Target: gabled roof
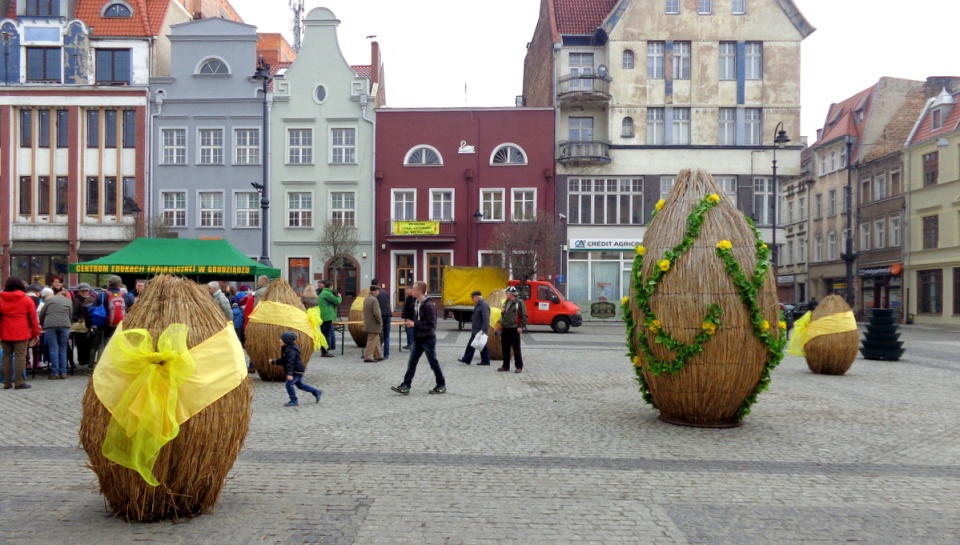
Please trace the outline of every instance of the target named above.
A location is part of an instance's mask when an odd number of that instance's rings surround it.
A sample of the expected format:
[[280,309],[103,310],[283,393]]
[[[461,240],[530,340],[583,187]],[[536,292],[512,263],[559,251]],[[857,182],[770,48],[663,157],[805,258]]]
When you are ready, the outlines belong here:
[[547,0],[554,4],[554,10],[558,32],[562,35],[593,35],[616,5],[618,0]]
[[102,17],[101,14],[104,7],[111,0],[78,0],[74,17],[82,21],[94,30],[94,36],[101,37],[151,37],[159,35],[168,11],[172,2],[168,0],[124,0],[133,10],[132,16],[128,18]]
[[[856,148],[861,144],[859,137],[862,133],[862,126],[869,114],[872,103],[871,98],[876,86],[874,85],[850,97],[839,103],[833,104],[829,108],[822,131],[819,138],[812,148],[819,147],[846,136],[856,137]],[[864,120],[859,126],[855,123],[854,114],[862,109]],[[854,149],[853,157],[857,157],[858,150]]]

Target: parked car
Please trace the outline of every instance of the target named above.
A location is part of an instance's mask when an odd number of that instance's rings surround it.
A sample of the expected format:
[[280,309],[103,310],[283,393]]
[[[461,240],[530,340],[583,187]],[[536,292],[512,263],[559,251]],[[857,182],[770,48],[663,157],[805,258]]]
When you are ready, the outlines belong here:
[[786,304],[785,306],[789,308],[789,312],[791,316],[794,321],[800,318],[807,312],[811,310],[808,303],[796,303],[794,304]]

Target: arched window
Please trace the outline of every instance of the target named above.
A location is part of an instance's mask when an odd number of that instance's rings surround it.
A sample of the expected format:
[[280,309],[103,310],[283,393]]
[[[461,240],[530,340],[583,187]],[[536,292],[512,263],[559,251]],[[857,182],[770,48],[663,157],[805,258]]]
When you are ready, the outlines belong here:
[[632,117],[624,117],[622,123],[622,137],[634,137],[634,122]]
[[634,69],[634,53],[630,50],[624,50],[622,58],[622,69]]
[[439,151],[431,146],[423,145],[412,148],[408,153],[404,161],[404,166],[443,166],[442,158]]
[[215,58],[210,58],[201,63],[197,73],[203,75],[222,75],[229,74],[229,68],[223,60]]
[[491,156],[491,165],[523,165],[527,164],[527,157],[524,151],[518,146],[514,144],[503,144],[495,148]]
[[128,18],[132,17],[132,10],[128,4],[118,2],[106,6],[101,15],[106,18]]

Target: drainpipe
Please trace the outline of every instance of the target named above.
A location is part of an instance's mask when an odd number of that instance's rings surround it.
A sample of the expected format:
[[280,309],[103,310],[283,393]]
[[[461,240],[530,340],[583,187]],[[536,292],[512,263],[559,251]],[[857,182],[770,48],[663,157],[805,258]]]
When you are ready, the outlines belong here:
[[[153,132],[157,118],[161,115],[165,97],[165,91],[162,89],[157,89],[153,102],[156,103],[157,109],[156,113],[151,112],[153,111],[148,98],[148,111],[150,111],[146,128],[148,145],[145,153],[146,163],[145,169],[146,181],[146,188],[143,200],[144,204],[143,218],[150,222],[152,206],[152,192],[155,187],[153,177],[155,171],[152,163],[154,155],[153,146],[157,140],[153,136]],[[143,233],[137,232],[137,236],[148,234],[144,231]]]
[[367,109],[370,96],[364,93],[359,96],[359,103],[361,110],[361,115],[362,119],[370,124],[372,132],[371,141],[371,165],[369,178],[371,185],[371,214],[370,221],[371,229],[370,233],[371,239],[371,247],[369,254],[371,260],[370,265],[373,276],[379,278],[376,266],[377,262],[376,239],[376,217],[377,191],[376,182],[374,178],[376,151],[376,124],[374,119],[367,117]]

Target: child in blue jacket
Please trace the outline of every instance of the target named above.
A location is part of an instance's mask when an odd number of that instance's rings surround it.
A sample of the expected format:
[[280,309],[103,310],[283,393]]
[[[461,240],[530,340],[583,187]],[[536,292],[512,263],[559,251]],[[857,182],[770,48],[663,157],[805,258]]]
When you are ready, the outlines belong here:
[[280,335],[281,351],[281,356],[270,363],[277,365],[283,365],[285,369],[286,379],[285,387],[291,400],[284,405],[290,407],[298,406],[298,399],[294,387],[311,393],[319,404],[322,391],[303,382],[303,375],[305,371],[305,367],[302,361],[300,349],[296,344],[297,335],[289,330]]

